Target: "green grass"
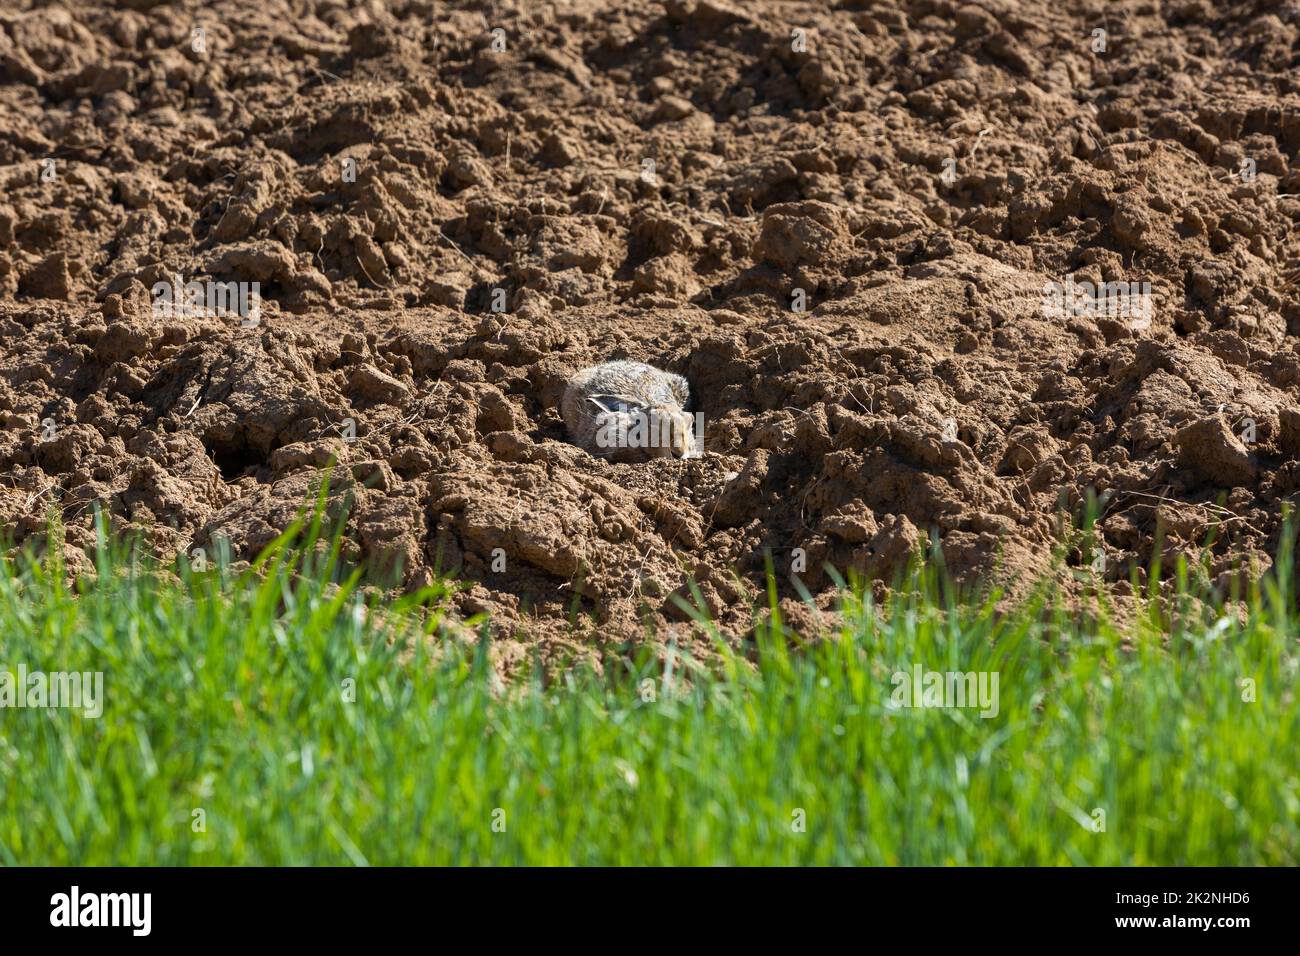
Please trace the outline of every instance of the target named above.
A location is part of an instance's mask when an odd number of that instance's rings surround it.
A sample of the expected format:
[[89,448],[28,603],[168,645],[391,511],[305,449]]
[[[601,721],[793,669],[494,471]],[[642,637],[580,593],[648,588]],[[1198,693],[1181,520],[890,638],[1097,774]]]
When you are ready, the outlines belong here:
[[[161,575],[132,559],[126,546],[100,553],[98,583],[70,593],[57,564],[26,558],[0,564],[0,670],[104,671],[106,705],[98,720],[68,710],[0,709],[0,863],[24,864],[1295,864],[1300,857],[1300,706],[1296,699],[1297,651],[1289,559],[1246,598],[1245,620],[1208,611],[1164,621],[1152,612],[1126,630],[1061,610],[1048,592],[1008,614],[951,595],[928,566],[884,609],[847,594],[841,632],[807,645],[765,631],[745,659],[726,655],[710,670],[645,654],[618,674],[497,685],[486,662],[486,642],[462,649],[437,636],[436,589],[373,612],[309,527],[306,542],[287,536],[249,572]],[[998,672],[1000,710],[991,720],[962,709],[890,710],[891,674],[918,663],[928,670]],[[1242,678],[1254,680],[1255,701],[1243,701]]]

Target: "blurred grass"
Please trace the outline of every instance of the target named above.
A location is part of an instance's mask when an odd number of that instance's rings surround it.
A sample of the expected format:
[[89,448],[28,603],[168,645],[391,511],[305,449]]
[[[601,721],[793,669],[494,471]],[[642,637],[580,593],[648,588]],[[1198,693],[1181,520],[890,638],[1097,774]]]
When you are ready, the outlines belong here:
[[[778,615],[758,633],[751,661],[730,655],[709,671],[643,654],[616,674],[573,673],[548,686],[527,678],[504,690],[489,671],[485,642],[461,649],[435,637],[440,587],[380,608],[369,606],[316,521],[288,532],[248,572],[156,573],[123,542],[100,549],[97,582],[70,592],[57,560],[0,561],[0,670],[104,671],[106,706],[99,720],[68,710],[0,709],[0,862],[7,864],[1295,864],[1300,857],[1300,710],[1290,549],[1285,545],[1274,572],[1244,595],[1244,616],[1205,606],[1169,621],[1153,609],[1124,627],[1071,612],[1047,589],[1009,613],[950,591],[933,563],[918,568],[885,608],[846,588],[843,624],[834,638],[806,645],[784,634]],[[998,716],[982,720],[974,709],[891,709],[892,674],[918,664],[926,670],[998,672]],[[1254,701],[1243,700],[1243,679],[1254,681]]]

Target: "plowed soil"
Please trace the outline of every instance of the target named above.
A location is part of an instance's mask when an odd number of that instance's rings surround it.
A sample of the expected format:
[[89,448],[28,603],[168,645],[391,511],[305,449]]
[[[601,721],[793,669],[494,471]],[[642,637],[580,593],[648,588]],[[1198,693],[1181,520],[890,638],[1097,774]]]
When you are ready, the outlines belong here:
[[[691,629],[675,597],[698,595],[729,633],[744,634],[769,560],[798,624],[798,581],[824,613],[833,607],[833,569],[885,582],[931,539],[960,578],[1022,585],[1046,570],[1091,493],[1099,494],[1104,565],[1086,548],[1067,547],[1066,558],[1125,592],[1132,566],[1210,548],[1205,573],[1220,584],[1269,565],[1285,503],[1300,489],[1300,301],[1300,5],[1295,2],[770,2],[574,0],[547,4],[335,1],[8,3],[0,14],[0,524],[15,544],[43,542],[52,513],[61,519],[71,568],[87,569],[97,506],[119,534],[139,530],[163,557],[227,545],[246,561],[291,521],[332,459],[335,513],[347,510],[346,545],[381,587],[409,590],[446,571],[467,582],[455,601],[463,614],[488,613],[507,646],[602,647]],[[556,407],[568,375],[613,357],[645,361],[687,376],[705,423],[705,456],[612,465],[569,445]],[[153,284],[174,275],[261,284],[262,313],[255,327],[232,315],[174,318],[155,314]],[[1069,281],[1151,283],[1150,319],[1045,311],[1044,286]]]

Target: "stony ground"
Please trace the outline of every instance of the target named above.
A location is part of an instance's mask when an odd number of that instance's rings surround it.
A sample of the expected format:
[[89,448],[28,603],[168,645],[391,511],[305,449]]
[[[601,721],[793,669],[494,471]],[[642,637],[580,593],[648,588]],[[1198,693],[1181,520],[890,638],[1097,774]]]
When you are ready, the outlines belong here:
[[[730,633],[744,634],[769,560],[792,613],[802,587],[829,611],[837,572],[886,581],[931,537],[960,577],[1025,586],[1077,526],[1091,491],[1100,496],[1099,547],[1069,546],[1066,559],[1126,590],[1131,567],[1211,549],[1204,574],[1225,587],[1238,569],[1268,566],[1285,504],[1300,490],[1300,309],[1295,282],[1300,250],[1300,6],[1295,2],[667,2],[465,3],[303,1],[18,3],[0,12],[0,524],[15,543],[40,543],[57,515],[72,568],[86,568],[96,507],[166,557],[221,546],[248,560],[290,521],[333,459],[332,507],[377,586],[406,590],[451,570],[468,584],[456,600],[463,614],[486,612],[517,649],[617,646],[645,631],[682,635],[689,584]],[[556,405],[570,373],[609,357],[647,361],[687,376],[704,421],[707,453],[700,459],[609,465],[568,444]],[[154,285],[175,277],[259,284],[261,314],[162,315]],[[1148,313],[1045,309],[1047,283],[1150,283]]]

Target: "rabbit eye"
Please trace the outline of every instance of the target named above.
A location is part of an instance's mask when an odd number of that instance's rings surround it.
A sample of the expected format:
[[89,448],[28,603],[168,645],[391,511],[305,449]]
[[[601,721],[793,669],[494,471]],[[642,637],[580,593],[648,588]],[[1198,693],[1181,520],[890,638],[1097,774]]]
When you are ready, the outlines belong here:
[[589,401],[604,411],[614,413],[629,413],[632,409],[631,404],[625,399],[616,396],[608,395],[594,395],[589,397]]

